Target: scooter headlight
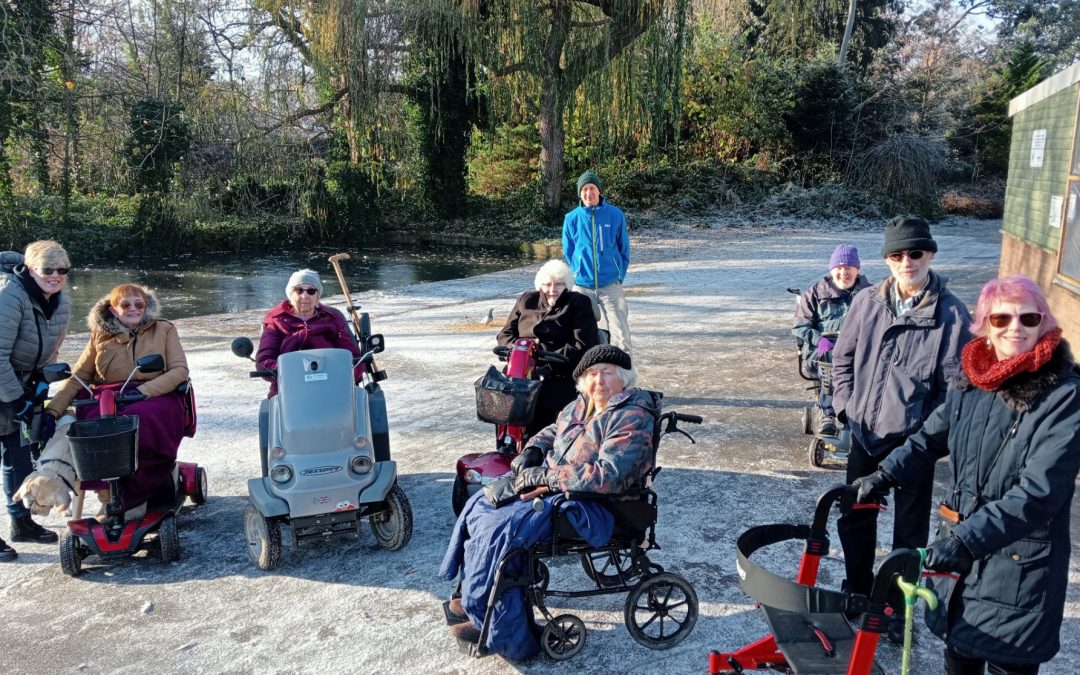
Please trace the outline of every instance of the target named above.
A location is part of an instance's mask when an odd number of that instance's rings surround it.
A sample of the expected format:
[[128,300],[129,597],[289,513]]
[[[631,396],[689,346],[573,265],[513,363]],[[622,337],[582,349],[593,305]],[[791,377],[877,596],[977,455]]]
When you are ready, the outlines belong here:
[[482,477],[480,473],[474,469],[470,469],[465,472],[464,477],[465,482],[473,484],[478,484],[482,482]]
[[292,469],[286,465],[277,465],[271,469],[270,476],[273,481],[277,483],[286,483],[292,479]]
[[357,474],[364,474],[370,471],[373,465],[371,458],[361,455],[363,456],[356,456],[351,459],[349,465],[351,471]]

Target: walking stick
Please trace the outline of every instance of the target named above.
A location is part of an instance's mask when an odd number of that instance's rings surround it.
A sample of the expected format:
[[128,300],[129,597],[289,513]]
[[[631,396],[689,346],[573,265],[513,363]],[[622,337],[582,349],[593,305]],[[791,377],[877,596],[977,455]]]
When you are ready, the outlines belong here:
[[[937,609],[938,599],[933,590],[921,585],[919,578],[915,583],[911,583],[898,576],[897,583],[904,596],[905,608],[905,617],[904,636],[902,656],[902,675],[909,675],[913,639],[915,606],[919,598],[923,599],[931,610]],[[919,564],[918,569],[920,578],[926,555],[926,549],[920,547],[917,551],[919,555]]]
[[330,256],[329,260],[335,272],[338,281],[346,300],[346,304],[351,316],[355,331],[356,338],[361,345],[366,337],[364,334],[358,311],[358,307],[354,305],[349,291],[339,261],[351,259],[348,253],[338,253]]

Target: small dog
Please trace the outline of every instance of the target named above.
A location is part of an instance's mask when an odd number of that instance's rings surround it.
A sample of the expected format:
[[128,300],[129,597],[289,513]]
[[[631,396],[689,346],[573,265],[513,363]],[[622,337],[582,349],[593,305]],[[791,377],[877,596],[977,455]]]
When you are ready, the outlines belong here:
[[76,419],[72,416],[66,415],[57,420],[56,431],[43,450],[38,463],[39,468],[28,476],[13,496],[13,500],[22,500],[25,506],[35,515],[46,515],[52,510],[65,515],[70,514],[71,492],[77,490],[77,479],[72,460],[70,444],[67,437],[67,428]]

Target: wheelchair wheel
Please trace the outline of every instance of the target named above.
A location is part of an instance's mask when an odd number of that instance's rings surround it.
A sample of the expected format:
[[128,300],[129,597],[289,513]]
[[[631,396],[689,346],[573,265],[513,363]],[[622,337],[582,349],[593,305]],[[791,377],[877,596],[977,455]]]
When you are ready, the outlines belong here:
[[813,418],[812,407],[808,406],[803,408],[801,419],[802,428],[804,434],[813,434]]
[[626,626],[631,635],[638,643],[651,649],[669,649],[685,639],[693,629],[698,615],[698,599],[692,586],[678,574],[664,573],[644,580],[637,584],[627,597],[624,615]]
[[541,635],[541,644],[544,651],[551,659],[559,661],[568,659],[578,654],[583,649],[586,638],[586,629],[583,621],[574,615],[564,614],[555,617],[544,626]]
[[602,587],[618,585],[624,579],[628,581],[632,578],[633,559],[622,551],[599,551],[580,554],[582,567],[588,577]]
[[808,451],[809,460],[812,466],[817,467],[822,467],[825,457],[825,449],[824,442],[818,438],[812,438],[809,444]]

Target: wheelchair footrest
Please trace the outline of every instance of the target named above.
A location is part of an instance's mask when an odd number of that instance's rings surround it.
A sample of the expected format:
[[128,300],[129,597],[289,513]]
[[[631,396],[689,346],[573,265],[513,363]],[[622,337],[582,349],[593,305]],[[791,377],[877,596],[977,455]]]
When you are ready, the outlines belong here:
[[[855,642],[854,630],[842,614],[824,613],[813,614],[785,611],[761,605],[779,651],[783,654],[794,673],[830,674],[847,672]],[[872,673],[885,675],[875,662]]]

